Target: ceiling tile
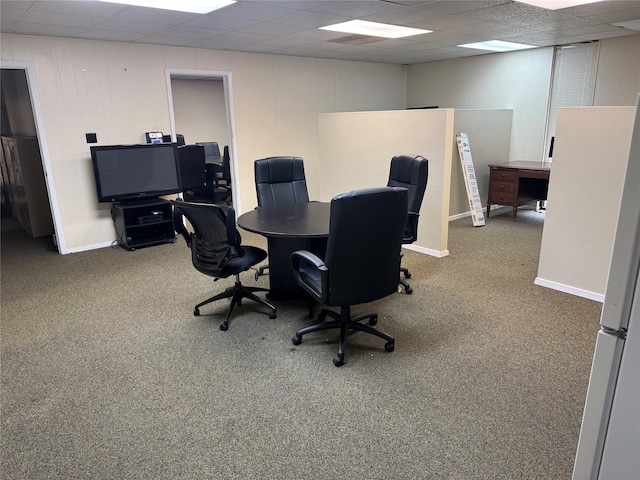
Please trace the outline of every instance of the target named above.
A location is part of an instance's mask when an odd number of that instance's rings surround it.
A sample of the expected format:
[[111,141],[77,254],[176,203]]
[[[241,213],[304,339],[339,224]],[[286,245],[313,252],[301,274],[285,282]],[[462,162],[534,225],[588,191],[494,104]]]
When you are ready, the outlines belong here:
[[[10,1],[0,0],[0,15],[3,33],[42,35],[180,46],[221,50],[228,50],[392,63],[413,63],[486,54],[480,51],[458,48],[454,45],[496,38],[539,46],[553,46],[638,33],[610,25],[615,21],[640,19],[640,2],[623,0],[609,1],[552,11],[507,0],[237,0],[237,3],[204,15],[91,1],[46,0],[30,1]],[[375,21],[431,30],[432,33],[401,39],[385,39],[361,45],[343,45],[335,42],[344,33],[319,30],[318,27],[349,20],[355,17]]]
[[34,23],[21,22],[12,26],[12,33],[36,35],[54,36],[69,37],[73,37],[83,31],[82,27],[67,26],[61,25],[49,25]]
[[168,27],[170,25],[144,22],[137,21],[119,18],[108,18],[99,23],[96,27],[103,29],[109,29],[143,33],[152,34]]

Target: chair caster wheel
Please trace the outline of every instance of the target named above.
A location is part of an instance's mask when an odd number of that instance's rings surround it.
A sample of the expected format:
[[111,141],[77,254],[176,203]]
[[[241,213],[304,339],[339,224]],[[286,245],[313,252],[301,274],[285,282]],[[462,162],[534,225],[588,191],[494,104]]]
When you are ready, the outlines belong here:
[[255,281],[258,281],[260,276],[260,274],[257,270],[255,274]]
[[269,315],[269,319],[273,319],[277,318],[277,314],[276,311],[272,311]]
[[292,341],[293,345],[300,345],[302,341],[301,337],[295,335],[292,337]]
[[336,367],[339,367],[343,365],[344,363],[344,359],[339,356],[335,356],[333,359],[333,362]]
[[390,352],[394,351],[395,343],[390,341],[385,344],[385,350],[386,352]]
[[412,294],[413,292],[412,288],[409,286],[405,288],[405,292],[408,294]]
[[196,307],[193,312],[194,316],[200,316],[200,312],[198,308]]
[[369,319],[368,324],[368,325],[373,326],[375,326],[377,323],[377,314],[375,314]]
[[229,327],[228,323],[226,322],[222,323],[219,327],[221,331],[227,331]]
[[404,277],[408,279],[411,278],[411,273],[407,272],[408,273],[404,273]]

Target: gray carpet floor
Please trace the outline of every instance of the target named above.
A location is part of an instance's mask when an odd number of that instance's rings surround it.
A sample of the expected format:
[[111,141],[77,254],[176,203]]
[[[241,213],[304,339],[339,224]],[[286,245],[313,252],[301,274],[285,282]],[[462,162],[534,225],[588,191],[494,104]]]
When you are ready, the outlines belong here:
[[[61,256],[47,250],[47,239],[31,239],[21,230],[3,228],[1,258],[1,479],[34,479],[570,479],[601,308],[599,303],[535,286],[544,215],[524,208],[514,224],[509,213],[492,215],[486,226],[474,228],[469,217],[450,223],[449,257],[439,259],[407,251],[402,263],[411,269],[413,295],[395,294],[374,303],[355,307],[354,313],[375,310],[380,315],[377,327],[396,337],[396,351],[386,354],[382,340],[360,333],[349,336],[344,367],[333,367],[337,332],[322,332],[307,336],[301,345],[293,347],[290,338],[297,329],[310,323],[305,302],[278,302],[278,319],[269,320],[265,310],[247,301],[235,312],[226,333],[217,328],[228,305],[224,301],[203,308],[201,317],[192,316],[193,305],[232,283],[233,278],[215,282],[194,270],[184,241],[129,252],[115,247]],[[263,237],[245,233],[244,243],[267,247]],[[242,277],[245,284],[256,284],[250,271]],[[257,284],[267,286],[269,277],[261,277]]]

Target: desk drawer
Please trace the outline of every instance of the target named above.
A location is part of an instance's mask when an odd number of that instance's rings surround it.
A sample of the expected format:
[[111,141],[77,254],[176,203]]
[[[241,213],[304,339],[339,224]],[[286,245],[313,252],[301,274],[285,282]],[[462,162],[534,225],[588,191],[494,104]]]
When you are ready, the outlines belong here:
[[504,193],[515,192],[516,188],[516,182],[506,182],[492,181],[490,185],[490,189],[491,193],[499,194]]
[[515,182],[517,179],[517,173],[515,170],[505,169],[497,169],[491,168],[491,181]]
[[513,205],[514,205],[515,201],[515,195],[508,193],[497,192],[491,191],[489,197],[489,204]]

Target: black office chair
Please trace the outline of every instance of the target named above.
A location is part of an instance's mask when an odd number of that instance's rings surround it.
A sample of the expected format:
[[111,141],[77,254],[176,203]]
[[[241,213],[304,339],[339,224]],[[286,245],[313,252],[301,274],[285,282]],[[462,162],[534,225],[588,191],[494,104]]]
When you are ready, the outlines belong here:
[[215,188],[221,188],[226,190],[225,200],[228,205],[232,203],[231,166],[231,160],[228,146],[223,147],[222,166],[220,171],[214,173],[214,182]]
[[[332,360],[335,366],[343,366],[346,338],[349,330],[358,330],[375,335],[386,340],[385,351],[392,352],[395,345],[394,337],[374,328],[377,322],[377,313],[369,313],[351,316],[351,306],[380,299],[397,291],[398,267],[400,260],[400,252],[407,214],[407,189],[381,187],[360,190],[338,195],[332,199],[330,214],[330,230],[325,260],[305,250],[295,251],[290,257],[295,278],[303,289],[318,303],[328,306],[340,306],[340,313],[323,308],[318,317],[320,323],[298,330],[292,338],[293,345],[300,345],[303,335],[321,330],[339,328],[340,334],[337,356]],[[335,318],[333,322],[324,322],[326,315]],[[362,320],[368,320],[368,325],[362,324]]]
[[[223,298],[232,298],[225,320],[219,328],[226,332],[232,311],[236,305],[242,306],[242,298],[248,298],[270,309],[269,318],[276,318],[276,308],[268,302],[253,293],[268,290],[263,288],[243,286],[240,281],[240,274],[267,258],[267,251],[256,247],[241,245],[241,237],[236,227],[234,208],[228,208],[227,214],[217,205],[185,202],[180,199],[172,200],[174,229],[184,237],[192,253],[192,261],[195,268],[203,274],[214,277],[213,281],[235,275],[236,279],[234,286],[194,306],[194,316],[200,316],[200,307]],[[193,228],[193,232],[189,232],[182,221],[185,216]]]
[[[258,208],[266,206],[309,202],[303,159],[295,156],[278,156],[255,160],[254,165],[255,180],[258,204]],[[268,270],[268,265],[260,266],[255,275],[256,280]]]
[[205,156],[208,157],[220,157],[221,155],[219,147],[217,142],[198,142],[195,144],[200,145],[204,146],[205,152]]
[[[392,157],[389,178],[387,186],[392,187],[403,187],[408,189],[408,212],[407,223],[402,244],[411,244],[417,240],[419,214],[427,183],[428,175],[428,160],[419,155],[400,155]],[[401,277],[399,283],[403,286],[406,293],[411,295],[412,289],[408,282]],[[403,272],[405,278],[411,278],[411,274],[407,268],[400,267],[400,272]]]
[[211,196],[206,185],[206,174],[204,148],[199,145],[186,145],[177,147],[178,155],[178,161],[180,184],[185,200],[189,201],[200,202],[205,201]]

